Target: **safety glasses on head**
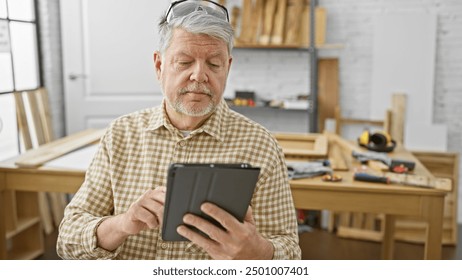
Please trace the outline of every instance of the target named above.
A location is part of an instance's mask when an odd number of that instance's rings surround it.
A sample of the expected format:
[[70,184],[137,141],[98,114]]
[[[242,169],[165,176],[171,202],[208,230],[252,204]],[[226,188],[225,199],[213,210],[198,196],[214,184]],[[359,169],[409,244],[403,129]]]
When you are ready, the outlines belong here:
[[198,11],[214,16],[225,21],[229,22],[229,17],[227,9],[223,6],[210,0],[181,0],[172,2],[166,14],[165,20],[168,24],[173,19],[183,17],[193,12]]

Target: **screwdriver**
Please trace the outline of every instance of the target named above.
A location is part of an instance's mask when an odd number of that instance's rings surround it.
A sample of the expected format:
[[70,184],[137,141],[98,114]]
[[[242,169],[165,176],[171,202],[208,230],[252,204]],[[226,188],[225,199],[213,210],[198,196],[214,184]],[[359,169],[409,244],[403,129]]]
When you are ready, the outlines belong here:
[[374,182],[388,184],[392,183],[392,182],[389,177],[383,176],[379,176],[373,175],[366,173],[360,172],[358,172],[354,174],[354,180],[361,181],[370,182]]

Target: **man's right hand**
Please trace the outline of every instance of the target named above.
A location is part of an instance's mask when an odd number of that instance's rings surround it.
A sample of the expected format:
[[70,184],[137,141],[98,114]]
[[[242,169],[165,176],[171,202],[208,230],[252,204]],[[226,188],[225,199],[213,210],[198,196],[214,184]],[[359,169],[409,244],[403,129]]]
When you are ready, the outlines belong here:
[[159,187],[157,188],[146,192],[136,201],[132,204],[126,213],[120,215],[121,229],[129,235],[137,234],[141,231],[147,229],[153,229],[159,227],[162,223],[165,199],[166,191],[166,187]]
[[107,219],[102,222],[97,229],[96,233],[99,247],[109,251],[113,251],[123,243],[128,236],[137,234],[141,231],[147,229],[153,229],[159,227],[162,223],[166,191],[166,187],[158,187],[144,193],[141,197],[130,206],[127,212]]

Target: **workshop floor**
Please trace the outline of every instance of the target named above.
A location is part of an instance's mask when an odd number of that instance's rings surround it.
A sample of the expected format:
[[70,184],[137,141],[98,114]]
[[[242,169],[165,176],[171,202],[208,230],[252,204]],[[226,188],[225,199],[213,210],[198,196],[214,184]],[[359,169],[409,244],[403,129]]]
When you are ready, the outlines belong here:
[[[380,243],[368,241],[341,238],[334,234],[320,229],[313,229],[311,232],[305,232],[300,234],[300,245],[302,249],[302,259],[321,260],[371,260],[380,259]],[[395,242],[395,259],[404,260],[418,260],[423,258],[424,250],[424,245],[414,244],[405,242]],[[459,225],[458,230],[459,235],[458,242],[459,246],[443,246],[443,251],[442,258],[445,260],[462,260],[462,225]],[[45,244],[46,248],[44,254],[37,259],[43,260],[59,260],[55,250],[57,234],[57,230],[51,234],[45,237]]]

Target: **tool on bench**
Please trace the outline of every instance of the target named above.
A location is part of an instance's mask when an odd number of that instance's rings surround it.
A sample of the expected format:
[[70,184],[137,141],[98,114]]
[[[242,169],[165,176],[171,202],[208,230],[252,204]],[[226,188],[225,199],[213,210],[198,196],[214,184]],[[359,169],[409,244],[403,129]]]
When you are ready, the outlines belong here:
[[396,184],[419,187],[440,189],[442,190],[451,191],[452,187],[452,183],[450,179],[442,178],[435,178],[420,175],[400,174],[390,173],[386,173],[382,175],[378,175],[362,172],[358,172],[354,174],[354,180],[368,182],[388,184]]
[[369,150],[377,152],[392,152],[396,146],[396,141],[392,139],[390,135],[383,131],[377,131],[372,133],[368,130],[366,130],[358,137],[358,144],[363,147],[367,148]]
[[415,162],[406,160],[398,159],[393,159],[387,156],[386,153],[374,152],[358,152],[353,150],[351,155],[362,163],[365,163],[370,160],[380,161],[381,162],[388,166],[389,170],[396,173],[405,173],[411,171],[415,168]]

